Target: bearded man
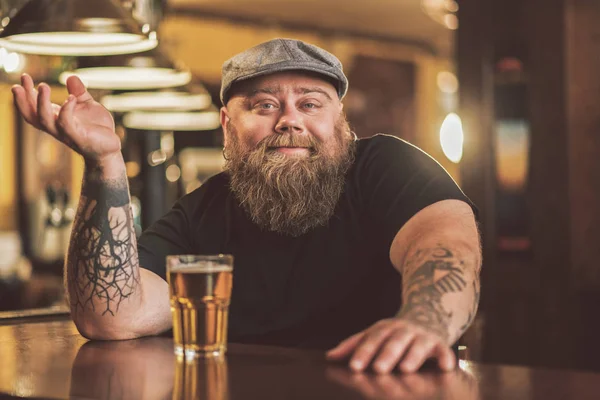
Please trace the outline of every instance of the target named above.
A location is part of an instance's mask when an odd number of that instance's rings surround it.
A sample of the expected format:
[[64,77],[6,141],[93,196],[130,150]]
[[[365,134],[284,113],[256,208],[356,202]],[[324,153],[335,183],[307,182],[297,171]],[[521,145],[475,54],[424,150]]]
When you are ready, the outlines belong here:
[[385,134],[358,141],[345,120],[342,101],[349,84],[338,59],[325,50],[297,40],[275,39],[240,53],[224,63],[221,92],[222,107],[220,116],[224,134],[225,171],[209,179],[197,190],[181,198],[167,214],[135,240],[125,168],[111,114],[91,98],[79,79],[72,76],[66,84],[70,94],[63,106],[50,104],[50,87],[41,83],[36,91],[28,75],[13,90],[17,107],[28,122],[52,135],[83,155],[86,162],[83,186],[66,265],[66,281],[73,319],[83,336],[101,339],[125,339],[161,333],[171,327],[168,288],[165,279],[165,256],[172,254],[232,254],[235,258],[235,276],[229,316],[229,341],[324,349],[331,360],[348,359],[350,367],[359,372],[369,366],[383,374],[398,368],[406,373],[417,370],[428,358],[435,358],[442,369],[453,369],[456,361],[451,348],[473,320],[478,305],[480,257],[479,238],[471,203],[439,164],[415,146]]

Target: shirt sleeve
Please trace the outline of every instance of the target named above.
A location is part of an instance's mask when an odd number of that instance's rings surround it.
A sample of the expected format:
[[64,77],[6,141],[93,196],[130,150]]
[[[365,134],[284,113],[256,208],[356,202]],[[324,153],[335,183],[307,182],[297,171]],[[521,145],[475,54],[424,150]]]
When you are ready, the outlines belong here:
[[186,208],[186,198],[184,197],[177,202],[169,212],[142,233],[138,241],[138,251],[140,266],[153,272],[165,279],[166,279],[166,257],[169,255],[182,254],[188,254],[192,253],[192,246],[190,241],[188,211]]
[[464,201],[469,204],[477,216],[477,209],[443,167],[430,156],[423,151],[407,142],[392,136],[384,135],[375,135],[365,147],[359,161],[359,171],[358,175],[360,191],[365,209],[368,216],[382,232],[389,247],[400,228],[413,216],[424,208],[439,201],[453,199]]

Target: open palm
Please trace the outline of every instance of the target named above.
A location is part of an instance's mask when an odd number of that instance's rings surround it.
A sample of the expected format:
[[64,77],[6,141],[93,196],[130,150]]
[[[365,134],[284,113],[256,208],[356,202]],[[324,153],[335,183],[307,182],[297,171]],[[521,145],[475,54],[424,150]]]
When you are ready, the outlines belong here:
[[109,111],[92,98],[79,78],[75,76],[70,77],[67,81],[69,96],[62,106],[50,102],[50,88],[46,83],[41,83],[36,91],[32,78],[25,73],[21,79],[21,85],[15,85],[12,90],[17,108],[26,121],[33,126],[50,134],[76,151],[88,160],[98,161],[120,151],[120,140],[115,131],[114,121]]

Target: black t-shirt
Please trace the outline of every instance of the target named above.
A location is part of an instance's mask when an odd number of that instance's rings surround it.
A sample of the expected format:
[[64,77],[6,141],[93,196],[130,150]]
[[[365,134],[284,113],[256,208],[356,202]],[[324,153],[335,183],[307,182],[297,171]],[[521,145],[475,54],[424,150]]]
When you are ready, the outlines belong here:
[[449,199],[458,199],[471,203],[444,169],[432,158],[411,144],[391,136],[377,135],[358,141],[355,162],[348,171],[344,191],[328,224],[295,238],[262,230],[247,217],[230,190],[228,174],[222,173],[209,179],[198,189],[180,199],[170,212],[144,232],[138,241],[140,265],[165,278],[165,257],[171,254],[233,254],[235,259],[232,297],[229,320],[229,342],[251,343],[326,349],[383,318],[391,317],[399,310],[401,302],[401,277],[389,260],[390,246],[397,232],[418,211],[438,201]]

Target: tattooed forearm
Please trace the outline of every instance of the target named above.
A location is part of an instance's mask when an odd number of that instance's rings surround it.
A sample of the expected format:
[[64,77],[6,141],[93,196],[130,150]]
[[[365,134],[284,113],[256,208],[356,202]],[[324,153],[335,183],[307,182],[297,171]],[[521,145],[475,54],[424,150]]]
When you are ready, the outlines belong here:
[[467,317],[467,322],[463,319],[460,330],[466,329],[474,317],[478,303],[478,284],[469,271],[475,271],[475,266],[466,265],[465,261],[456,256],[455,252],[448,248],[439,246],[434,248],[417,250],[407,261],[404,270],[403,306],[398,315],[419,324],[436,333],[448,342],[463,332],[452,332],[451,327],[456,310],[446,305],[444,301],[444,296],[451,293],[469,296],[470,288],[474,289],[472,296],[477,298],[468,303],[473,303],[472,309],[463,311]]
[[84,180],[79,207],[73,228],[67,263],[67,280],[71,305],[74,311],[80,310],[85,311],[90,310],[101,315],[115,315],[123,301],[133,295],[138,288],[139,276],[136,242],[131,211],[127,181],[125,175],[120,179],[108,181],[99,178],[97,171],[88,170]]
[[479,279],[473,281],[473,303],[470,310],[468,315],[467,320],[464,325],[461,326],[460,331],[461,334],[465,332],[474,320],[478,307],[480,296]]

